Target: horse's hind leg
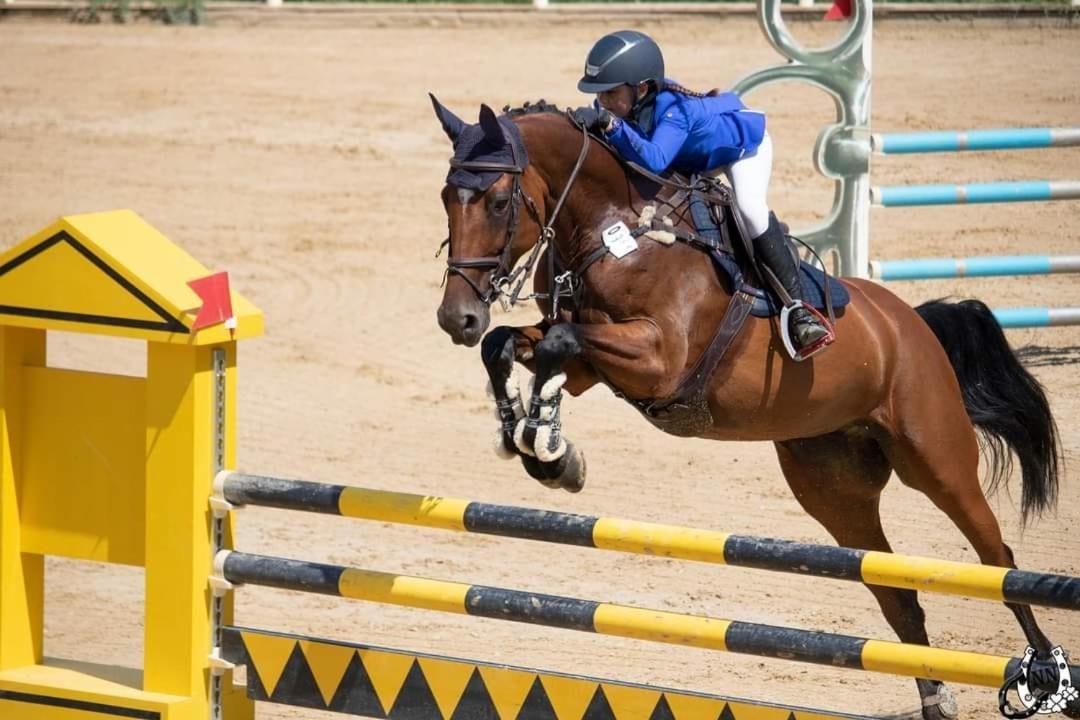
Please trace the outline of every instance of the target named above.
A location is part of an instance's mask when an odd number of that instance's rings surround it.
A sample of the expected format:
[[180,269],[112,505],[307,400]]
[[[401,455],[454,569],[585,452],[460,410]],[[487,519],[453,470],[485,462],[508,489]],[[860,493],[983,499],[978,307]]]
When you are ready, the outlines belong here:
[[[983,564],[1007,568],[1016,568],[1011,549],[1003,542],[1000,527],[983,492],[978,476],[979,451],[975,433],[961,404],[953,415],[937,406],[933,415],[937,425],[925,425],[917,432],[899,432],[884,446],[902,482],[927,495],[934,504],[948,516],[969,541]],[[1038,625],[1030,606],[1013,603],[1005,603],[1015,616],[1023,631],[1028,644],[1035,650],[1040,659],[1050,660],[1053,645]],[[1080,707],[1074,702],[1064,712],[1067,717],[1080,717]],[[912,418],[911,407],[907,407],[908,412],[900,417]],[[904,409],[901,401],[894,400],[894,407]]]
[[[807,512],[822,524],[841,546],[885,552],[892,552],[883,529],[879,512],[880,494],[887,483],[892,469],[889,461],[868,428],[837,432],[825,436],[776,443],[777,452],[784,475],[796,498]],[[902,642],[929,646],[924,613],[913,590],[867,586],[876,599],[887,621]],[[956,717],[957,711],[953,697],[942,682],[916,679],[923,705],[922,712],[925,720],[944,720]]]
[[[1003,542],[1000,527],[984,494],[978,475],[979,449],[974,429],[958,396],[956,403],[932,403],[935,396],[924,393],[909,393],[908,397],[893,396],[893,415],[901,420],[892,437],[883,447],[903,483],[922,492],[949,517],[970,543],[983,564],[1015,569],[1012,550]],[[1037,624],[1030,606],[1006,603],[1018,620],[1028,642],[1045,660],[1053,646]]]
[[[970,543],[983,564],[1006,568],[1015,568],[1012,551],[1003,541],[1000,527],[985,496],[978,477],[979,448],[974,429],[958,393],[954,402],[943,401],[942,392],[929,393],[913,390],[906,393],[894,393],[891,404],[891,413],[897,420],[891,436],[882,446],[901,480],[907,485],[922,492],[949,517]],[[1005,602],[1017,619],[1029,644],[1043,661],[1051,658],[1052,643],[1038,626],[1030,606]],[[1080,708],[1073,702],[1065,712],[1066,717],[1080,717]],[[918,387],[930,386],[924,369]]]

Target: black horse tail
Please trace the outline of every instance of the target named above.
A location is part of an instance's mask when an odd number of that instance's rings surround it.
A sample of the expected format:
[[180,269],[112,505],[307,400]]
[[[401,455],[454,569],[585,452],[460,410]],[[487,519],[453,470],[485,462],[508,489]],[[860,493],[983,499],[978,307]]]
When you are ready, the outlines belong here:
[[1054,508],[1057,500],[1059,483],[1060,448],[1057,425],[1051,413],[1044,388],[1019,362],[991,310],[977,299],[953,303],[938,299],[921,304],[915,309],[933,331],[943,346],[959,381],[967,413],[980,434],[989,469],[987,492],[992,493],[1007,479],[1012,469],[1011,451],[1019,459],[1022,471],[1022,492],[1021,503],[1023,523]]

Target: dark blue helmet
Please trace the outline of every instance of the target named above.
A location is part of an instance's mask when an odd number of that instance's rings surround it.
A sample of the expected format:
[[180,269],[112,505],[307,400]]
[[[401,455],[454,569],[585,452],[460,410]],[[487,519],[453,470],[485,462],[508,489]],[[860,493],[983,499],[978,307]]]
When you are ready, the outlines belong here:
[[650,80],[661,86],[664,76],[664,60],[659,46],[647,35],[637,31],[623,30],[602,37],[591,49],[586,60],[584,74],[578,84],[578,90],[587,93],[597,93],[612,89],[624,84],[633,85]]

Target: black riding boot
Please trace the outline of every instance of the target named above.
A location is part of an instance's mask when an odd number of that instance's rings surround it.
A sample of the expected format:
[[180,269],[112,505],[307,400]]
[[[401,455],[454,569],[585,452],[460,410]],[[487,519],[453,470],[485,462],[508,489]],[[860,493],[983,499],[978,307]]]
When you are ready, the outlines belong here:
[[[770,213],[768,230],[752,240],[756,255],[772,272],[793,300],[801,300],[802,292],[798,270],[782,229],[775,215]],[[814,314],[800,306],[790,313],[792,339],[799,350],[810,346],[828,335],[829,331]]]

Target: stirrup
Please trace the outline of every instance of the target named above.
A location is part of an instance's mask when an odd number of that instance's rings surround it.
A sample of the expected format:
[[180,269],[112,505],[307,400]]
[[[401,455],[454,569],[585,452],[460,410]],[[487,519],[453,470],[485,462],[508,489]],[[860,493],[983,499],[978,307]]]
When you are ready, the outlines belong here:
[[[824,351],[828,345],[832,344],[836,340],[835,330],[822,313],[815,308],[804,303],[800,300],[794,300],[791,304],[784,307],[780,315],[780,333],[783,344],[790,357],[796,362],[802,362]],[[791,333],[791,326],[790,317],[792,312],[799,308],[803,308],[814,316],[827,331],[826,335],[805,348],[796,349]]]

